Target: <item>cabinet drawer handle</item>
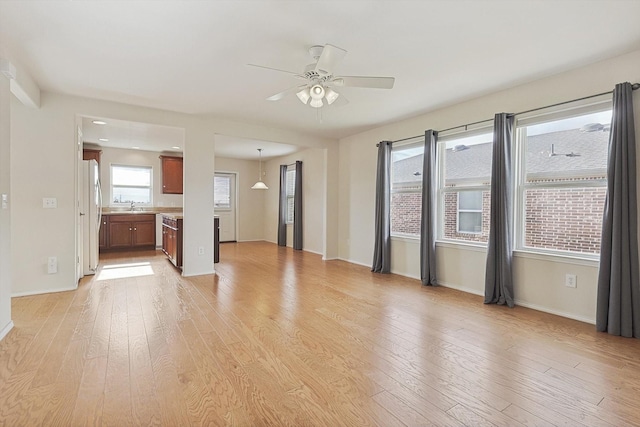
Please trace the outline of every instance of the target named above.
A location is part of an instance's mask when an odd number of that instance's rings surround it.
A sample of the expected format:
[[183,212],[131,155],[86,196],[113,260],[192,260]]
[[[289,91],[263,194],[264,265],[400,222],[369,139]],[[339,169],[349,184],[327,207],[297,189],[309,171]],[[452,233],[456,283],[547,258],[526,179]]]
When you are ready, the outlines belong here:
[[136,228],[134,228],[134,231],[138,229]]
[[133,230],[131,229],[133,228],[129,228],[129,231]]

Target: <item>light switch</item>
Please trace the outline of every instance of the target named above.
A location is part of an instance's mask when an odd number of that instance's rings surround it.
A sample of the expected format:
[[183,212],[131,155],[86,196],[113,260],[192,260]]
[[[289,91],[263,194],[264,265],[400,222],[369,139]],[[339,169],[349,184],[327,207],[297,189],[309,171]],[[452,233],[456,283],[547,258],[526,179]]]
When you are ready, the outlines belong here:
[[57,208],[57,199],[55,198],[43,198],[43,208],[47,208],[48,209],[53,208]]
[[1,197],[1,208],[3,209],[7,209],[8,207],[8,194],[2,194]]

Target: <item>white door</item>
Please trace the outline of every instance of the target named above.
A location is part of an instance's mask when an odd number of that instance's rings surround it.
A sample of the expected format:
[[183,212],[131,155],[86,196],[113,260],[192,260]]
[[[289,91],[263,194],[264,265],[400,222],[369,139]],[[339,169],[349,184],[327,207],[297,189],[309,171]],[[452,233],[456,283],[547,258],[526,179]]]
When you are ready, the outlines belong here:
[[84,200],[83,181],[83,137],[81,128],[78,124],[77,128],[76,141],[77,150],[76,154],[77,160],[77,175],[76,198],[77,239],[76,246],[76,283],[84,276],[83,271],[84,260],[83,259],[84,234],[83,219],[84,214],[83,207]]
[[231,242],[236,241],[236,173],[224,173],[220,172],[214,174],[214,213],[219,216],[220,238],[220,242]]

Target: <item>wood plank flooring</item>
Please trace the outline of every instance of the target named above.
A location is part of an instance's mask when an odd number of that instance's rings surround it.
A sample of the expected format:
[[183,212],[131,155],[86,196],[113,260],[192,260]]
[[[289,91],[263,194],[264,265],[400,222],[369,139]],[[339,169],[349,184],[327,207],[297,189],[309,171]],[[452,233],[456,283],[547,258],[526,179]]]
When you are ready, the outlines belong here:
[[418,281],[393,275],[373,275],[367,268],[340,261],[323,262],[318,255],[290,250],[266,242],[221,244],[221,263],[216,265],[217,274],[183,279],[161,253],[155,251],[104,255],[98,275],[83,279],[77,291],[12,299],[14,328],[0,344],[0,426],[54,425],[59,426],[189,426],[611,426],[640,426],[640,340],[619,338],[596,332],[594,326],[526,309],[483,305],[482,298],[449,289],[421,287]]

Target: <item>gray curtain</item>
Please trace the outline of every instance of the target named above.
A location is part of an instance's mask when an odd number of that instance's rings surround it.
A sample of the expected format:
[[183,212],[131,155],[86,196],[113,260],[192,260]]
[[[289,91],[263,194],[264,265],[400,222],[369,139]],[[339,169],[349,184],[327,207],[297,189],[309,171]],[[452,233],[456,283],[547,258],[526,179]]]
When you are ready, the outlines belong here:
[[609,139],[608,170],[607,174],[608,184],[603,220],[599,277],[598,282],[596,328],[614,335],[640,338],[640,286],[639,282],[636,174],[636,158],[632,87],[629,83],[617,84],[613,93],[613,113]]
[[376,188],[375,215],[375,234],[374,238],[375,242],[372,267],[371,271],[378,273],[390,273],[390,181],[391,159],[391,142],[387,141],[379,142],[378,149]]
[[296,161],[295,165],[296,169],[295,182],[294,205],[293,240],[293,250],[303,250],[303,215],[302,196],[303,198],[302,189],[302,161]]
[[436,285],[435,235],[436,231],[435,213],[436,207],[436,164],[437,142],[437,132],[428,129],[425,134],[423,166],[422,177],[422,205],[421,222],[420,245],[421,280],[423,285]]
[[514,307],[512,272],[513,217],[512,207],[513,203],[513,191],[511,157],[511,150],[513,135],[514,116],[503,113],[495,114],[494,124],[491,183],[491,192],[490,231],[487,254],[484,303],[506,304],[510,307]]
[[287,229],[286,228],[287,216],[286,178],[287,165],[280,165],[280,177],[279,200],[278,228],[278,246],[286,246]]

